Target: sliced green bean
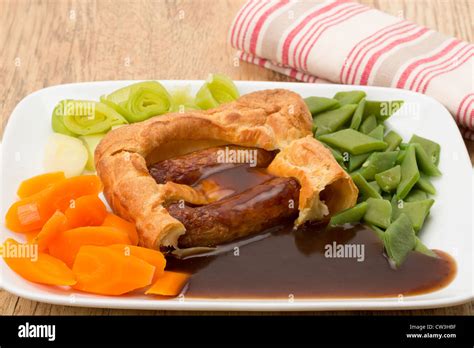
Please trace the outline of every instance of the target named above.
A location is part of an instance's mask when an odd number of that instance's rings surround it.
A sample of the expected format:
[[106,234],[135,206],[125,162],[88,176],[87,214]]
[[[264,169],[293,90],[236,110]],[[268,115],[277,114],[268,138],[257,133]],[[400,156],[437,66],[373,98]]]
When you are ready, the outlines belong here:
[[362,91],[346,91],[342,92],[338,92],[333,98],[339,101],[341,105],[352,104],[358,104],[366,95],[366,93]]
[[397,195],[398,199],[404,199],[408,194],[413,187],[417,182],[420,177],[420,174],[417,165],[415,153],[415,149],[414,145],[409,145],[406,151],[405,156],[401,164],[401,180],[399,185],[397,188]]
[[370,132],[366,135],[368,135],[382,141],[384,140],[384,135],[385,127],[381,124],[380,124]]
[[382,190],[389,193],[395,190],[399,184],[401,179],[401,165],[396,166],[376,174],[375,175],[375,179],[379,186]]
[[409,252],[415,248],[416,242],[416,237],[412,226],[410,220],[407,215],[401,214],[394,222],[392,222],[383,235],[384,244],[387,254],[397,267],[400,267],[406,258]]
[[428,197],[427,193],[419,189],[412,189],[405,199],[406,202],[413,202],[428,199]]
[[402,137],[397,133],[395,131],[391,130],[385,135],[384,140],[388,145],[387,149],[384,151],[391,151],[395,150],[399,146],[402,141]]
[[340,212],[335,215],[331,217],[329,224],[330,226],[334,226],[341,225],[348,223],[355,223],[360,221],[363,217],[366,212],[367,208],[367,202],[363,202],[358,204],[353,207]]
[[401,150],[406,150],[408,148],[409,144],[407,143],[401,142],[399,146]]
[[353,173],[355,174],[351,174],[351,176],[354,182],[358,188],[360,192],[358,193],[362,196],[362,200],[364,200],[367,198],[377,198],[381,199],[382,198],[380,194],[370,185],[360,173]]
[[392,168],[395,164],[398,155],[398,151],[393,151],[389,152],[373,152],[366,161],[362,164],[362,168],[360,172],[363,177],[367,180],[370,181],[375,179],[375,175],[388,169]]
[[366,100],[364,97],[359,103],[354,113],[351,121],[350,128],[355,129],[353,130],[358,130],[362,122],[364,109],[366,101]]
[[316,132],[316,136],[334,132],[340,129],[352,116],[354,112],[358,105],[353,104],[349,104],[341,107],[337,109],[328,111],[321,113],[314,117],[313,122],[317,127]]
[[424,245],[418,237],[416,237],[416,241],[414,249],[414,251],[416,251],[431,257],[438,257],[438,256],[435,252]]
[[367,226],[375,232],[379,238],[383,241],[385,231],[382,229],[376,226],[369,223],[367,223]]
[[370,153],[365,153],[367,154],[355,155],[351,155],[349,160],[349,164],[348,168],[350,172],[352,172],[361,167],[361,166],[367,159],[370,155]]
[[381,189],[377,183],[376,181],[371,181],[369,182],[368,182],[370,186],[372,186],[377,193],[381,194]]
[[417,135],[413,135],[409,142],[410,143],[417,143],[421,145],[425,151],[428,156],[436,166],[437,164],[438,166],[439,162],[441,148],[439,144],[435,142]]
[[404,102],[399,100],[392,101],[367,101],[364,112],[364,116],[373,115],[378,118],[382,122],[386,120],[396,112],[400,109]]
[[436,190],[435,188],[428,178],[423,175],[421,175],[416,184],[416,187],[432,195],[436,194]]
[[354,155],[358,155],[360,154],[378,150],[385,150],[387,146],[386,142],[381,141],[359,132],[349,128],[338,131],[334,133],[322,135],[318,139],[328,144],[349,152],[350,154]]
[[375,116],[373,115],[368,115],[370,116],[366,117],[362,123],[359,128],[359,131],[365,134],[367,134],[377,127],[377,120]]
[[396,201],[392,199],[392,219],[394,220],[398,218],[401,214],[405,214],[409,217],[413,227],[416,232],[417,232],[421,229],[426,218],[427,217],[431,207],[434,203],[434,199],[427,199],[419,201],[408,202],[404,201]]
[[363,218],[367,222],[371,224],[385,229],[390,225],[391,221],[392,211],[392,207],[389,201],[382,199],[367,198],[367,210]]
[[314,116],[319,113],[340,107],[340,105],[339,101],[334,99],[330,98],[311,96],[312,97],[305,98],[304,100],[312,116]]
[[418,165],[421,171],[425,174],[429,176],[439,176],[442,174],[441,173],[437,167],[432,161],[427,154],[422,146],[418,143],[414,143],[417,162]]
[[406,150],[401,149],[400,151],[399,149],[399,154],[398,154],[396,162],[397,164],[401,164],[403,162],[403,158],[404,159],[406,154]]

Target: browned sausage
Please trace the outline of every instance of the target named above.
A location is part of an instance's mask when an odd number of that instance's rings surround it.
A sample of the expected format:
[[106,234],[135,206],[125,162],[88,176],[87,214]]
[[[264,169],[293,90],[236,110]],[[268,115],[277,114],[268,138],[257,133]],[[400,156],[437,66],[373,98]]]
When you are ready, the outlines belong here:
[[234,196],[229,197],[208,205],[196,207],[182,206],[177,203],[172,204],[167,207],[169,213],[184,224],[187,232],[179,238],[179,247],[183,248],[199,246],[214,246],[256,233],[279,224],[288,219],[296,217],[298,212],[299,184],[295,179],[276,177]]
[[214,147],[199,151],[194,152],[178,157],[162,161],[149,166],[149,170],[150,174],[159,185],[171,181],[179,184],[192,185],[211,174],[238,166],[252,166],[248,163],[222,163],[219,158],[219,151],[236,151],[244,151],[240,153],[245,155],[245,150],[254,157],[250,158],[255,161],[255,167],[260,168],[267,167],[273,159],[275,154],[271,152],[258,148],[250,148],[230,145],[226,146]]

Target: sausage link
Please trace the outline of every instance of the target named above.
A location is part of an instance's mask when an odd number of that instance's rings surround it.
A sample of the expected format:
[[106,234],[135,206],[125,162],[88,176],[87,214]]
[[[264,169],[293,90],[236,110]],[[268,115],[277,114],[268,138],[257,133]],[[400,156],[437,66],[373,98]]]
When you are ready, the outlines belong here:
[[219,151],[225,151],[220,153],[221,155],[227,151],[244,151],[240,153],[245,155],[245,151],[252,151],[247,153],[252,157],[251,159],[255,161],[255,167],[260,168],[267,167],[273,159],[275,154],[271,152],[258,148],[252,148],[230,145],[226,146],[214,147],[199,151],[194,152],[178,157],[162,161],[149,166],[149,170],[150,174],[158,184],[163,184],[170,181],[180,184],[189,185],[193,185],[202,179],[217,172],[230,169],[239,166],[250,166],[250,163],[228,163],[229,161],[223,163],[219,158]]
[[187,232],[179,238],[179,247],[184,248],[200,246],[214,246],[263,231],[296,216],[298,212],[298,202],[300,185],[295,179],[276,177],[241,193],[221,200],[208,205],[196,207],[182,206],[176,203],[170,205],[166,208],[171,215],[183,223]]

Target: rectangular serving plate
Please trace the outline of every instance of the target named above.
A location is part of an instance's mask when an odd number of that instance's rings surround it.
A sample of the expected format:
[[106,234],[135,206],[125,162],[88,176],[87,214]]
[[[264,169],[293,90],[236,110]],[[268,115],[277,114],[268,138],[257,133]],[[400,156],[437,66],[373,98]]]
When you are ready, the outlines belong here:
[[[38,285],[24,280],[8,268],[2,259],[0,263],[0,285],[10,293],[32,300],[62,305],[108,308],[161,310],[220,310],[243,311],[298,311],[321,310],[376,310],[430,308],[457,305],[474,299],[472,216],[472,168],[466,148],[454,120],[445,108],[437,101],[424,95],[404,90],[376,87],[277,82],[235,81],[242,95],[253,91],[277,88],[289,89],[305,97],[313,95],[332,97],[337,92],[357,89],[365,91],[369,100],[405,100],[404,106],[387,121],[389,128],[395,130],[407,141],[415,133],[440,143],[442,147],[440,166],[443,175],[433,181],[437,191],[435,204],[420,236],[423,242],[430,248],[446,251],[457,261],[457,273],[453,281],[446,287],[438,291],[422,295],[379,298],[318,298],[301,300],[297,298],[265,299],[217,299],[211,298],[191,299],[184,296],[174,299],[159,299],[139,294],[115,297],[92,295],[68,289]],[[2,146],[1,211],[3,218],[10,204],[16,200],[16,189],[22,180],[43,172],[42,165],[43,150],[48,137],[52,132],[50,124],[51,113],[56,103],[63,99],[98,100],[100,96],[138,81],[105,81],[60,85],[42,89],[27,96],[17,105],[10,118],[4,133]],[[161,81],[169,89],[188,86],[194,94],[204,81]],[[11,237],[21,241],[22,236],[7,230],[2,224],[0,232],[1,240]]]

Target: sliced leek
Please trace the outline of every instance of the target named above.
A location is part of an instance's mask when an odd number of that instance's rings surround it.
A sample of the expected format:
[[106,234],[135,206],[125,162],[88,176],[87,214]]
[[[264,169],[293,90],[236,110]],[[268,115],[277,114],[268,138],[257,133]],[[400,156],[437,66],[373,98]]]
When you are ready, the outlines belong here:
[[159,82],[153,81],[147,81],[134,84],[120,89],[104,97],[101,97],[101,102],[113,108],[131,123],[143,121],[151,117],[163,114],[172,110],[172,97],[168,92]]
[[196,103],[200,108],[205,110],[219,106],[221,104],[231,102],[235,100],[239,97],[239,93],[234,83],[231,79],[224,75],[220,74],[211,74],[209,78],[205,84],[201,87],[196,96]]
[[62,100],[54,109],[52,117],[52,127],[55,132],[71,136],[87,135],[107,132],[114,126],[127,123],[126,119],[113,109],[105,104],[93,101],[79,100]]

